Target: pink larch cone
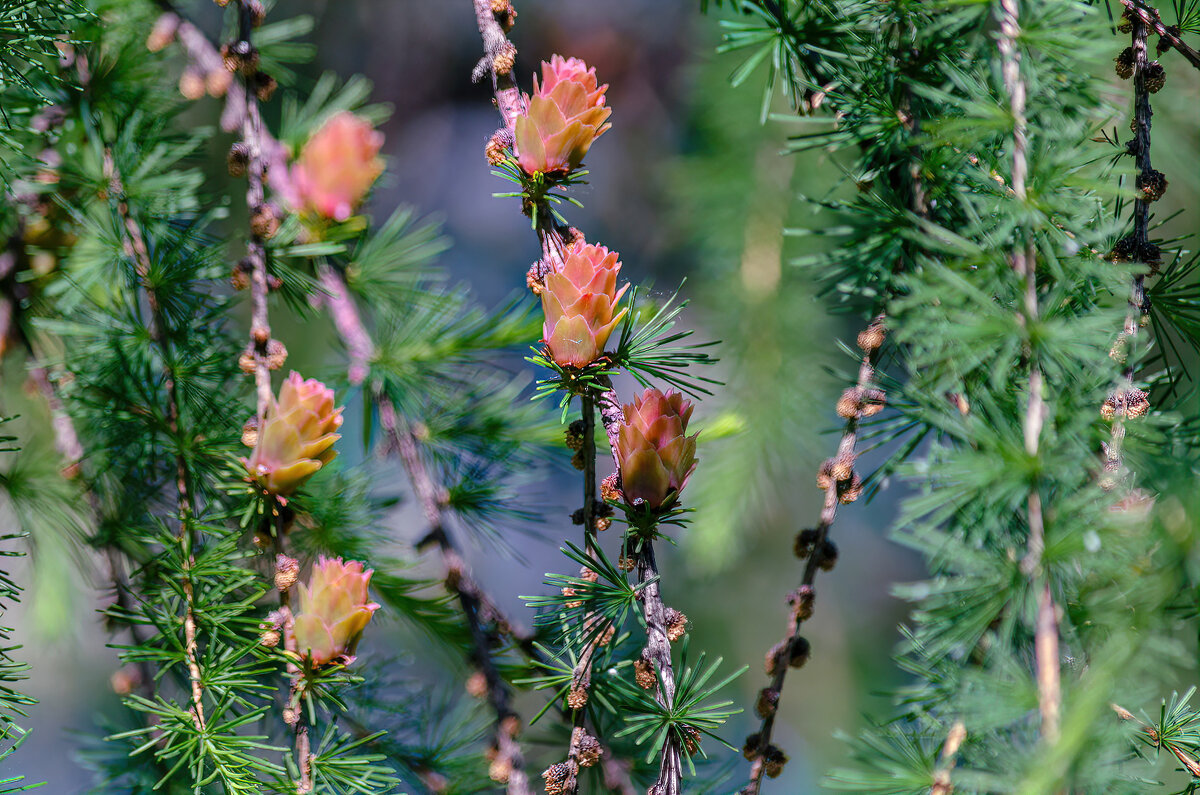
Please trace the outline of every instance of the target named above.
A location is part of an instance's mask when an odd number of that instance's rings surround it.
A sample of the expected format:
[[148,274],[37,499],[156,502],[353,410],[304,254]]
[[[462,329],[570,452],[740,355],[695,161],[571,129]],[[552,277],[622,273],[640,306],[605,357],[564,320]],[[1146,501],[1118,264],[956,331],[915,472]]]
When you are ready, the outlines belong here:
[[313,567],[308,584],[299,584],[299,602],[292,629],[296,652],[318,666],[337,661],[348,664],[353,661],[355,649],[362,632],[380,605],[369,601],[368,587],[373,571],[356,561],[345,562],[340,558],[332,559],[321,557]]
[[290,171],[283,171],[277,167],[271,170],[272,183],[283,198],[294,209],[307,215],[340,222],[348,219],[362,202],[383,169],[383,160],[378,156],[385,137],[367,121],[348,111],[341,111],[328,119],[305,143]]
[[627,308],[616,312],[617,304],[629,285],[616,290],[616,282],[621,266],[616,252],[610,252],[606,247],[576,242],[568,248],[562,271],[547,273],[541,297],[545,317],[543,331],[545,344],[553,360],[559,365],[577,368],[585,367],[600,357],[613,330],[626,313]]
[[292,372],[281,386],[278,399],[269,406],[254,449],[249,459],[241,459],[252,479],[268,492],[283,497],[290,495],[308,478],[337,455],[332,445],[341,437],[336,432],[343,422],[341,407],[334,408],[334,391],[315,379],[304,380],[298,373]]
[[697,464],[696,451],[697,434],[686,436],[687,425],[694,406],[680,394],[669,390],[665,394],[655,389],[648,389],[629,405],[624,406],[624,420],[620,427],[617,448],[622,487],[626,502],[631,505],[642,499],[650,509],[657,509],[681,492]]
[[526,173],[564,174],[579,167],[593,142],[612,126],[606,122],[612,110],[604,105],[607,85],[599,86],[595,70],[576,58],[565,59],[555,54],[549,62],[542,62],[542,83],[534,76],[534,94],[527,99],[528,112],[518,118],[515,127],[515,151],[518,163]]

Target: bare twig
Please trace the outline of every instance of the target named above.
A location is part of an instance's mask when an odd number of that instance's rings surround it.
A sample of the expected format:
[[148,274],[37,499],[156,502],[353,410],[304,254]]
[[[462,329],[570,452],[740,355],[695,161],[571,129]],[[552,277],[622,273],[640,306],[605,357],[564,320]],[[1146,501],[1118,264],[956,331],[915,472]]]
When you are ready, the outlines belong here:
[[525,110],[525,101],[513,75],[512,66],[517,50],[508,39],[493,9],[491,0],[472,0],[477,23],[486,53],[474,69],[472,77],[477,82],[487,75],[491,75],[496,104],[506,129],[513,130],[516,120]]
[[[1031,484],[1027,500],[1028,542],[1022,569],[1032,582],[1041,579],[1035,635],[1035,656],[1042,738],[1051,743],[1057,740],[1061,697],[1057,609],[1054,603],[1048,574],[1041,570],[1045,539],[1044,517],[1039,481]],[[1027,201],[1026,182],[1028,171],[1027,154],[1026,85],[1020,73],[1020,54],[1017,46],[1020,30],[1018,0],[1001,0],[1000,33],[998,40],[1004,86],[1009,97],[1013,126],[1013,142],[1011,183],[1016,201]],[[1031,458],[1039,455],[1040,439],[1046,412],[1044,397],[1044,382],[1037,350],[1030,344],[1027,352],[1029,363],[1029,396],[1023,420],[1023,430],[1026,452]],[[1023,304],[1019,318],[1025,329],[1031,329],[1039,320],[1035,246],[1031,235],[1026,229],[1024,242],[1013,252],[1012,259],[1014,269],[1023,281]]]
[[954,788],[951,779],[951,774],[955,765],[958,751],[966,737],[966,731],[965,726],[960,720],[953,724],[948,734],[942,749],[937,770],[935,771],[933,784],[930,790],[930,795],[952,795]]
[[[644,584],[639,593],[647,630],[647,645],[643,653],[655,670],[658,682],[655,691],[656,701],[665,708],[672,709],[675,693],[675,681],[670,644],[667,628],[666,608],[662,600],[659,585],[659,573],[651,539],[643,539],[637,562],[639,583]],[[653,795],[678,795],[682,790],[682,751],[674,735],[669,735],[662,750],[659,777],[650,791]]]
[[853,470],[857,455],[858,434],[861,421],[883,397],[872,388],[875,378],[875,364],[885,333],[885,316],[879,315],[858,337],[863,353],[855,387],[842,398],[850,403],[841,412],[848,414],[836,456],[823,464],[817,482],[826,492],[817,527],[809,531],[804,531],[797,542],[797,552],[808,554],[801,584],[788,598],[791,606],[785,638],[769,652],[766,659],[767,672],[772,678],[769,686],[760,692],[757,709],[762,722],[759,731],[748,738],[743,752],[752,762],[750,781],[741,791],[742,795],[758,795],[764,776],[775,777],[781,772],[788,757],[772,741],[778,703],[789,667],[803,665],[808,656],[808,644],[801,634],[802,625],[812,615],[815,598],[815,581],[818,569],[832,567],[837,557],[828,538],[840,504],[852,502],[863,489]]

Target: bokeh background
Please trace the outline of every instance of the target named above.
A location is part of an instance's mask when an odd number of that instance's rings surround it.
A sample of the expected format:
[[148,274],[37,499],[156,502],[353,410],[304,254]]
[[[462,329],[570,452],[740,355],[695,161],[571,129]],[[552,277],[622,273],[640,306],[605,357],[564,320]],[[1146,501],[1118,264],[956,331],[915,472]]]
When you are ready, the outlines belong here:
[[[810,274],[787,264],[819,238],[783,238],[781,227],[825,223],[799,196],[822,196],[834,189],[841,173],[827,153],[782,157],[790,130],[786,122],[761,123],[761,85],[728,86],[737,56],[718,55],[719,23],[684,0],[521,0],[514,40],[523,85],[537,62],[555,52],[583,57],[608,84],[613,126],[589,155],[590,183],[577,194],[586,206],[569,216],[590,238],[621,251],[625,276],[668,294],[678,286],[690,303],[685,318],[702,339],[721,339],[717,377],[726,383],[699,407],[697,422],[710,428],[687,502],[698,509],[695,522],[662,557],[664,598],[692,619],[693,645],[748,669],[728,695],[748,708],[723,733],[738,748],[755,723],[750,707],[764,680],[762,657],[784,631],[787,592],[798,584],[802,565],[790,552],[796,531],[814,522],[821,502],[814,471],[836,444],[834,402],[855,368],[836,340],[852,340],[860,321],[835,312],[837,303],[815,298]],[[453,245],[441,259],[455,283],[490,308],[521,292],[527,267],[538,255],[536,241],[514,201],[491,197],[507,185],[490,174],[481,149],[498,122],[487,85],[469,81],[481,49],[469,0],[291,0],[278,4],[272,16],[312,14],[317,57],[301,74],[301,89],[326,71],[364,75],[374,83],[373,98],[394,110],[384,127],[389,168],[368,209],[381,218],[403,203],[442,220]],[[843,509],[834,532],[842,554],[837,569],[818,580],[818,609],[806,632],[815,650],[808,666],[789,675],[776,736],[793,760],[767,793],[817,792],[822,774],[846,759],[837,732],[853,732],[867,713],[882,714],[888,702],[876,694],[901,680],[890,658],[905,606],[889,594],[893,585],[920,577],[920,561],[884,537],[905,485],[888,479],[873,500]],[[25,602],[7,616],[34,667],[27,690],[41,702],[31,711],[32,736],[14,766],[50,793],[79,793],[89,786],[81,734],[94,735],[97,716],[120,711],[111,681],[118,664],[96,612],[103,591],[74,573],[78,556],[56,538],[35,539],[34,555],[17,566],[18,581],[32,584]],[[561,467],[547,466],[524,483],[527,504],[542,516],[534,526],[514,527],[499,542],[459,534],[477,577],[520,624],[532,620],[517,595],[539,593],[544,572],[566,570],[558,540],[578,533],[569,523],[576,482]],[[1181,69],[1171,73],[1192,83],[1156,106],[1156,150],[1175,186],[1163,204],[1183,205],[1198,194],[1196,179],[1171,153],[1195,150],[1200,93]],[[457,692],[463,670],[402,625],[390,624],[363,643],[368,660],[400,660],[417,686]],[[316,319],[281,329],[294,367],[310,372],[339,366],[331,329]],[[388,531],[402,550],[424,533],[419,513],[403,503],[389,516]],[[375,468],[382,490],[403,497],[407,489],[401,472],[370,461],[345,441],[343,456]],[[208,1],[185,6],[194,20],[216,33],[220,12]],[[204,99],[188,115],[195,124],[214,124],[220,105]],[[731,792],[748,768],[735,754],[713,747],[716,756],[732,760]],[[22,400],[9,373],[0,413],[9,413]],[[524,715],[541,707],[540,695],[517,702]],[[533,369],[514,355],[513,372]],[[345,440],[362,438],[354,427],[346,428]],[[412,552],[414,565],[437,569]]]

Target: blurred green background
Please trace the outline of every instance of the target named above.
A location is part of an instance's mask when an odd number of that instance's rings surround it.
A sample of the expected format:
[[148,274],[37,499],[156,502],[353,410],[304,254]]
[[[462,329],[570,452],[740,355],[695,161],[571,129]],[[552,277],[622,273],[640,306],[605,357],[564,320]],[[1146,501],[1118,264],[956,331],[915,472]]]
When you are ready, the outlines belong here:
[[[790,552],[796,531],[815,522],[821,497],[813,475],[835,445],[839,422],[832,408],[855,366],[835,341],[852,340],[860,319],[830,313],[830,302],[815,300],[809,274],[786,263],[819,238],[783,238],[783,226],[819,227],[833,222],[796,198],[841,190],[839,165],[823,152],[781,157],[791,130],[786,123],[760,124],[761,85],[728,86],[736,60],[714,54],[720,34],[716,18],[699,15],[695,3],[654,0],[521,0],[514,38],[523,86],[537,62],[555,52],[584,58],[609,85],[613,127],[591,151],[591,183],[576,194],[586,206],[569,217],[593,239],[621,252],[625,276],[667,296],[686,278],[681,294],[691,301],[685,319],[703,339],[720,339],[719,389],[697,409],[698,424],[710,426],[687,502],[698,509],[695,522],[662,557],[664,597],[693,621],[693,647],[750,667],[729,694],[748,709],[723,734],[736,747],[753,728],[753,697],[765,683],[762,657],[785,630],[785,595],[798,584],[802,566]],[[469,0],[296,0],[276,5],[271,17],[313,14],[317,57],[302,77],[311,82],[323,72],[362,73],[374,83],[373,99],[394,107],[385,131],[388,169],[368,208],[380,219],[401,203],[441,218],[453,244],[441,262],[483,305],[494,306],[520,290],[538,245],[513,200],[491,198],[505,187],[483,160],[483,145],[498,123],[487,86],[469,82],[481,48]],[[889,657],[906,608],[889,594],[894,584],[920,577],[920,561],[884,538],[905,486],[888,480],[873,501],[844,508],[833,533],[842,553],[836,570],[819,577],[816,615],[806,629],[814,651],[808,667],[789,675],[775,739],[793,760],[767,793],[816,792],[821,775],[846,757],[836,731],[853,732],[867,713],[882,714],[887,703],[874,694],[901,680]],[[25,602],[8,616],[35,667],[27,690],[42,702],[31,713],[32,736],[13,766],[52,793],[83,792],[90,780],[78,757],[82,733],[95,735],[95,715],[119,711],[112,681],[117,662],[96,611],[103,603],[101,574],[88,580],[76,573],[85,558],[60,537],[33,538],[33,556],[18,565],[17,580],[31,586]],[[462,538],[477,576],[519,623],[531,622],[517,595],[540,592],[543,573],[567,568],[556,547],[578,531],[568,523],[577,485],[559,466],[531,476],[527,497],[544,517],[539,527],[514,529],[501,550],[485,540]],[[1198,150],[1200,91],[1194,72],[1167,65],[1172,88],[1155,101],[1155,160],[1174,184],[1159,213],[1195,206],[1200,177],[1182,154]],[[411,663],[414,679],[454,690],[462,665],[429,650],[426,638],[391,623],[368,638],[362,651]],[[340,357],[323,318],[276,326],[292,354],[289,366],[308,373],[336,367]],[[22,413],[25,431],[40,424],[40,408],[22,387],[23,373],[10,359],[3,373],[0,414]],[[424,534],[419,512],[404,504],[388,520],[401,549]],[[371,463],[384,493],[407,493],[399,469]],[[220,16],[210,1],[187,6],[192,18],[215,34]],[[342,443],[345,460],[364,460],[352,415]],[[215,124],[220,105],[206,98],[188,114],[196,124]],[[211,189],[220,196],[239,191],[221,186],[224,142],[214,149]],[[542,705],[538,695],[521,697],[517,707],[528,716]],[[32,467],[49,439],[27,445]],[[554,749],[533,749],[534,758],[551,760]],[[738,758],[733,782],[749,768]],[[13,521],[0,504],[0,524]],[[512,369],[531,368],[514,356]]]

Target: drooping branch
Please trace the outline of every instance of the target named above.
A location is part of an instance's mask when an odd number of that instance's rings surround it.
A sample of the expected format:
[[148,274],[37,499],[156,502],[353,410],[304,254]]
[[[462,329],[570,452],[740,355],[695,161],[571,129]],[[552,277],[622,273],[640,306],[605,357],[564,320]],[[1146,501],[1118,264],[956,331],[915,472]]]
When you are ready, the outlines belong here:
[[[1036,479],[1030,484],[1027,501],[1028,542],[1022,569],[1039,593],[1035,631],[1035,661],[1042,738],[1050,744],[1058,739],[1061,695],[1057,609],[1053,601],[1049,575],[1042,562],[1045,545],[1045,528],[1040,481]],[[1026,86],[1020,70],[1021,57],[1017,44],[1020,34],[1019,0],[1001,0],[999,48],[1004,88],[1008,96],[1013,126],[1011,185],[1016,201],[1027,202],[1028,148],[1026,109]],[[1037,347],[1031,342],[1026,345],[1029,367],[1028,398],[1023,417],[1025,452],[1030,458],[1038,458],[1046,411],[1043,376]],[[1018,319],[1029,334],[1040,321],[1035,246],[1031,230],[1025,229],[1012,255],[1013,269],[1022,281],[1022,304]]]
[[517,738],[522,723],[511,706],[508,686],[500,674],[491,651],[495,633],[484,626],[496,617],[485,614],[489,604],[471,577],[465,562],[451,541],[444,524],[443,499],[426,466],[418,447],[419,443],[413,432],[398,415],[390,402],[381,401],[379,405],[381,424],[394,442],[430,528],[425,541],[438,545],[445,568],[444,581],[448,589],[456,595],[467,621],[474,649],[473,660],[484,677],[488,701],[496,716],[495,753],[490,772],[493,779],[504,784],[509,795],[533,795],[525,769],[523,753]]

